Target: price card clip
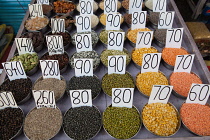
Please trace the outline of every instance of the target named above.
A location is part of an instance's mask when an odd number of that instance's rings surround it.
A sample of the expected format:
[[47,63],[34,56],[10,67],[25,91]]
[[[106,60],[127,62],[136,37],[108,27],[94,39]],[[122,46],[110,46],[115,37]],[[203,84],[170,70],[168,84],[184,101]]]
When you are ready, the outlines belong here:
[[47,35],[46,38],[47,45],[48,49],[49,55],[62,54],[64,54],[63,40],[63,36],[61,35]]
[[18,108],[17,104],[13,96],[12,92],[5,92],[1,91],[0,94],[0,110],[8,107],[17,108]]
[[33,46],[33,43],[31,38],[15,38],[15,41],[16,45],[19,55],[26,54],[27,53],[31,53],[29,54],[35,53]]
[[80,9],[80,14],[83,15],[93,15],[93,0],[81,0],[79,1]]
[[160,12],[158,25],[158,29],[171,29],[173,24],[174,16],[175,12],[174,11],[170,11],[168,12]]
[[112,73],[119,74],[125,74],[126,70],[126,56],[124,55],[116,55],[112,56],[108,56],[108,74],[114,74]]
[[120,28],[122,16],[121,14],[117,14],[109,13],[108,15],[107,13],[106,22],[106,30],[120,30]]
[[109,31],[108,34],[108,50],[116,50],[123,51],[124,41],[125,36],[125,32],[121,32]]
[[58,33],[63,32],[64,34],[65,30],[65,19],[55,18],[51,18],[51,23],[52,33],[55,34],[53,33]]
[[92,51],[92,38],[91,34],[76,34],[75,37],[76,48],[77,52],[86,51]]
[[91,16],[89,15],[78,15],[80,16],[76,16],[76,21],[77,29],[77,33],[82,32],[91,32]]
[[118,0],[104,0],[104,14],[115,13],[117,13],[117,6]]
[[166,4],[167,0],[153,0],[153,12],[166,12],[166,8],[167,2]]
[[40,4],[28,4],[30,17],[33,18],[39,17],[43,17],[43,12],[42,5]]
[[140,12],[133,12],[132,15],[132,19],[131,30],[142,28],[145,28],[146,24],[146,20],[147,12],[146,11],[142,11]]
[[153,37],[153,31],[145,31],[141,32],[138,32],[137,36],[136,47],[137,48],[150,48],[151,46],[152,41]]
[[133,14],[131,13],[136,12],[142,11],[142,6],[143,0],[129,0],[129,14]]
[[49,0],[37,0],[37,4],[44,4],[49,5]]
[[168,48],[181,48],[182,41],[183,35],[183,28],[175,28],[171,29],[167,29],[166,38],[166,43],[165,47]]
[[190,73],[192,68],[192,66],[194,59],[195,55],[194,54],[190,54],[188,55],[178,55],[176,56],[176,60],[174,70],[174,72],[185,72]]
[[76,77],[85,76],[93,76],[93,59],[74,59],[75,75]]

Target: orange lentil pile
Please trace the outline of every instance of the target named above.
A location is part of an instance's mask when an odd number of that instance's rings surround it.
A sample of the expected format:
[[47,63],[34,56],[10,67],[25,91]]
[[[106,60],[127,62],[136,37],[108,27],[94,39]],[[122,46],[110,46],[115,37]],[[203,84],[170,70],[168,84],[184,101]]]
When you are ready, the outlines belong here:
[[199,135],[206,136],[210,136],[210,106],[208,105],[195,104],[189,103],[184,103],[181,108],[180,111],[181,118],[184,124],[193,132]]
[[202,82],[198,76],[192,73],[182,72],[174,72],[170,77],[170,85],[172,85],[174,90],[179,94],[185,97],[187,97],[192,84],[193,83],[202,84]]
[[137,33],[143,31],[152,31],[148,28],[138,28],[140,29],[128,30],[127,37],[131,42],[136,43],[137,37]]
[[76,7],[76,6],[73,2],[63,1],[57,1],[53,3],[54,5],[54,9],[56,13],[65,13],[73,11]]
[[170,65],[175,66],[176,58],[177,55],[185,55],[189,54],[187,51],[182,48],[164,48],[162,52],[162,57],[164,61]]

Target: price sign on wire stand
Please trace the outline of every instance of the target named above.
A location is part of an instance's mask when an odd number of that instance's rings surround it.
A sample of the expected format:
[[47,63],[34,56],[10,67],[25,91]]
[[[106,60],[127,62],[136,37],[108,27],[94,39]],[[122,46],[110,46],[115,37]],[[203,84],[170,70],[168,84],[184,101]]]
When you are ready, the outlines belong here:
[[109,31],[108,34],[108,50],[118,50],[123,51],[124,41],[125,36],[125,32],[119,32]]
[[39,17],[43,17],[43,12],[42,5],[40,4],[28,4],[30,17],[33,18]]
[[183,35],[183,28],[176,28],[172,29],[168,29],[166,35],[166,43],[165,47],[170,48],[181,48],[181,46]]
[[74,59],[74,63],[75,67],[74,70],[75,68],[75,75],[76,77],[85,76],[93,76],[93,59]]
[[80,16],[76,16],[76,21],[77,29],[77,33],[82,32],[91,32],[91,19],[90,15],[78,15]]
[[77,52],[86,51],[92,51],[92,39],[91,34],[77,34],[75,37],[76,48]]
[[70,90],[69,93],[70,91],[70,95],[71,103],[73,108],[78,107],[84,106],[88,106],[92,107],[92,97],[91,90],[89,89],[86,89],[82,90]]
[[137,36],[136,47],[137,48],[150,48],[151,46],[152,41],[153,37],[153,31],[145,31],[141,32],[138,32]]
[[140,12],[133,12],[132,15],[132,19],[131,30],[142,28],[145,28],[146,22],[146,18],[147,12],[146,11],[142,11]]
[[104,14],[117,13],[117,1],[119,0],[104,0]]
[[37,4],[44,4],[49,5],[49,0],[37,0]]
[[17,104],[13,96],[12,92],[2,91],[0,93],[0,110],[8,107],[17,108],[18,108]]
[[197,103],[203,105],[205,105],[207,102],[209,98],[210,92],[210,85],[206,84],[192,84],[190,91],[187,98],[186,103]]
[[51,18],[51,27],[53,35],[54,33],[58,33],[65,32],[65,19],[55,18]]
[[108,74],[114,74],[112,73],[119,74],[125,74],[126,68],[126,56],[124,55],[117,55],[113,56],[108,56]]
[[106,30],[120,30],[121,21],[122,15],[120,14],[107,14],[106,21]]
[[47,35],[46,38],[47,45],[48,49],[49,55],[62,54],[64,54],[63,39],[62,35]]
[[13,62],[8,62],[2,63],[4,69],[10,81],[18,79],[27,79],[27,77],[22,64],[21,61],[11,61]]
[[155,103],[162,103],[167,104],[173,88],[173,86],[165,85],[153,85],[152,91],[149,98],[148,104]]
[[42,73],[44,79],[49,78],[55,78],[60,80],[60,73],[58,60],[40,60],[41,69]]
[[178,55],[176,56],[176,60],[174,70],[174,72],[186,72],[190,73],[192,68],[192,66],[194,59],[195,55],[194,54],[190,54],[188,55]]
[[167,0],[153,0],[153,12],[166,12],[166,10]]
[[80,0],[79,4],[80,6],[80,14],[83,15],[93,15],[93,0]]
[[173,24],[174,16],[175,12],[173,11],[169,11],[171,12],[161,12],[159,16],[158,29],[171,29]]
[[33,43],[31,38],[15,38],[15,41],[16,45],[19,55],[26,54],[27,53],[31,53],[29,54],[35,53],[33,46]]
[[32,90],[33,94],[37,109],[44,107],[52,108],[56,108],[55,98],[54,93],[54,91],[42,90]]
[[129,0],[129,14],[133,14],[131,13],[136,12],[142,11],[142,6],[143,0]]
[[123,107],[132,108],[133,104],[133,98],[134,88],[112,88],[112,106],[115,107]]

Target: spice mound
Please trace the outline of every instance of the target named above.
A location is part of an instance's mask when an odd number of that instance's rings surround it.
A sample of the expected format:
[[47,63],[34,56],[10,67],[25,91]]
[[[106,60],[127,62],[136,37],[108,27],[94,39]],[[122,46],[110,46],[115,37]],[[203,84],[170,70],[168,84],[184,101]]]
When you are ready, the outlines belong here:
[[25,119],[24,128],[24,132],[27,137],[31,140],[43,140],[50,139],[56,135],[59,131],[62,125],[62,115],[61,111],[57,108],[39,108],[41,109],[34,108],[34,109],[30,111],[27,115]]
[[26,79],[18,79],[10,81],[8,78],[5,82],[4,80],[3,84],[0,86],[0,90],[3,91],[8,91],[12,92],[12,93],[17,104],[18,104],[25,99],[28,95],[32,93],[32,81],[28,78]]
[[69,84],[69,90],[73,90],[86,89],[91,89],[92,97],[93,100],[100,92],[101,90],[101,83],[99,79],[94,75],[95,76],[85,76],[77,77],[75,76],[70,79]]
[[[100,9],[103,10],[104,10],[104,1],[101,1],[99,4]],[[120,1],[117,1],[117,9],[118,11],[121,7],[121,5]]]
[[25,71],[25,72],[29,72],[31,70],[35,67],[37,66],[38,62],[38,55],[35,53],[31,54],[27,53],[26,54],[18,55],[19,56],[15,56],[9,61],[21,61],[22,64]]
[[[54,33],[50,32],[46,35],[61,35],[63,39],[63,45],[66,46],[71,42],[71,37],[69,33],[68,32]],[[46,39],[45,38],[45,40],[46,40]]]
[[90,139],[96,135],[100,129],[102,124],[101,115],[99,111],[96,107],[82,106],[83,107],[70,108],[66,113],[64,117],[63,128],[66,134],[71,138],[77,140],[81,140]]
[[55,99],[56,101],[62,97],[65,92],[66,88],[66,83],[65,79],[60,78],[62,79],[61,80],[54,78],[49,78],[43,79],[43,77],[40,77],[34,84],[33,90],[47,90],[54,91]]
[[44,4],[42,4],[43,14],[45,15],[49,13],[53,8],[51,5],[50,3],[50,5]]
[[43,17],[35,17],[37,18],[33,18],[26,20],[25,27],[28,31],[29,30],[35,31],[40,30],[46,26],[48,25],[49,21],[49,19],[45,17],[41,18]]
[[192,83],[201,84],[202,84],[202,82],[200,78],[196,75],[194,73],[180,72],[173,72],[170,77],[170,85],[174,86],[173,87],[173,90],[177,92],[179,94],[185,97],[187,97],[191,87]]
[[138,28],[140,29],[136,29],[132,30],[128,29],[127,37],[132,43],[136,43],[137,37],[138,32],[147,31],[152,31],[148,28]]
[[[100,23],[105,26],[106,26],[106,22],[107,14],[102,13],[100,16]],[[124,20],[123,16],[121,16],[120,23],[121,25],[124,21]]]
[[160,72],[147,72],[143,73],[139,73],[136,78],[136,85],[140,92],[141,92],[147,96],[150,96],[152,89],[153,85],[168,85],[168,81],[164,74]]
[[108,56],[119,55],[125,55],[126,57],[126,65],[128,65],[130,63],[131,59],[130,55],[128,51],[124,49],[123,51],[117,50],[111,50],[105,49],[107,50],[104,50],[101,54],[100,58],[103,64],[107,67],[108,65]]
[[50,55],[47,53],[45,54],[41,57],[41,60],[58,60],[59,65],[59,69],[61,70],[66,66],[68,65],[68,59],[69,59],[67,54],[66,53],[62,54]]
[[54,6],[55,13],[63,13],[72,12],[76,7],[76,6],[73,2],[63,1],[55,1],[57,2],[53,2]]
[[93,59],[93,70],[97,70],[95,69],[99,66],[100,62],[100,58],[96,51],[81,51],[83,52],[78,52],[74,53],[70,59],[70,64],[73,69],[74,67],[74,59],[79,59],[82,58],[80,59],[84,58],[89,59]]
[[107,73],[103,76],[102,81],[102,88],[105,93],[110,96],[112,96],[112,88],[133,88],[135,87],[133,79],[131,75],[127,72],[124,74],[109,74]]
[[182,121],[188,128],[189,129],[193,132],[199,135],[204,136],[210,136],[210,108],[209,104],[204,105],[198,104],[185,103],[181,106],[180,113]]
[[[98,8],[99,7],[97,2],[93,1],[93,12],[95,12]],[[80,4],[78,4],[76,8],[78,12],[79,10],[80,12]]]
[[172,135],[178,131],[179,127],[179,117],[178,113],[173,106],[169,104],[159,103],[150,103],[152,104],[147,104],[143,109],[142,113],[142,117],[143,123],[148,130],[157,135],[162,136],[168,136]]
[[106,131],[112,136],[118,139],[128,139],[134,136],[139,131],[141,124],[140,115],[138,111],[135,107],[130,108],[122,107],[114,107],[108,106],[110,107],[107,107],[103,114],[103,124]]
[[168,64],[172,66],[175,66],[176,56],[179,55],[185,55],[189,54],[185,49],[181,48],[164,48],[162,52],[162,57],[164,61]]
[[19,108],[4,108],[6,109],[1,109],[0,112],[0,139],[3,140],[8,140],[15,136],[19,131],[22,127],[24,118],[23,117],[24,115],[21,109]]
[[158,12],[151,12],[149,16],[149,19],[152,24],[157,25],[158,25],[159,19],[159,17],[160,13]]
[[137,65],[142,66],[143,55],[147,53],[158,53],[158,50],[156,48],[152,47],[150,48],[137,48],[133,50],[132,55],[132,59]]
[[167,29],[156,29],[154,33],[154,37],[155,39],[163,44],[165,44],[166,40],[166,37]]

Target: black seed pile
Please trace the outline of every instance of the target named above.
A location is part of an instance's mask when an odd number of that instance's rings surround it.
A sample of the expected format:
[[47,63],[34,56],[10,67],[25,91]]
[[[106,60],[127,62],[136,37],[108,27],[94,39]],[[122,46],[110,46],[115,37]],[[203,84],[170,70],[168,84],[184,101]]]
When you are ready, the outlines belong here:
[[71,138],[75,140],[82,140],[89,139],[93,137],[97,134],[101,127],[102,123],[101,115],[97,108],[95,107],[81,106],[83,107],[70,108],[67,112],[64,117],[63,126],[65,133]]
[[0,111],[0,140],[8,140],[12,138],[12,137],[16,135],[21,128],[23,123],[23,115],[24,115],[21,109],[19,108],[6,108],[1,110]]
[[94,75],[95,76],[85,76],[77,77],[75,76],[70,79],[69,84],[69,90],[73,90],[86,89],[91,89],[92,95],[92,99],[93,99],[100,93],[101,89],[101,83],[99,79]]
[[17,104],[27,97],[27,96],[29,96],[27,95],[32,93],[32,81],[29,78],[25,79],[18,79],[10,81],[8,78],[0,87],[0,90],[3,91],[8,91],[12,92],[13,95]]
[[166,40],[166,37],[167,29],[156,29],[154,33],[154,35],[155,39],[156,39],[162,43],[165,44]]

